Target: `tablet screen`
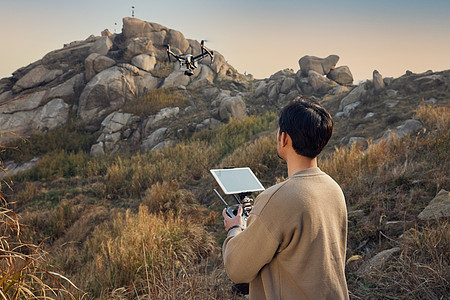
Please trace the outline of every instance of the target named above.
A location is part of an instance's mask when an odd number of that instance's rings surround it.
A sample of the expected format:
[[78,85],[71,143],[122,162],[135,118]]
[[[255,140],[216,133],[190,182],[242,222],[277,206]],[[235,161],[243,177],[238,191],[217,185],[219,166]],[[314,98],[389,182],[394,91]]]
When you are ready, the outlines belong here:
[[251,170],[251,169],[247,167],[245,168],[216,169],[210,170],[212,174],[222,189],[225,194],[237,194],[247,192],[251,192],[262,191],[265,189]]

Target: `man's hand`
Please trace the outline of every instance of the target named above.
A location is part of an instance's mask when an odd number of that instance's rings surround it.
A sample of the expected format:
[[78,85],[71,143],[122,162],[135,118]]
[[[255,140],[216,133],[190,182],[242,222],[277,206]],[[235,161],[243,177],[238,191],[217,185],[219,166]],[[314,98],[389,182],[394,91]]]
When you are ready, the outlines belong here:
[[225,230],[227,231],[233,226],[238,226],[242,228],[243,226],[243,221],[242,216],[243,210],[242,206],[239,206],[238,209],[238,214],[232,218],[227,215],[226,208],[223,210],[222,214],[224,218],[224,222]]

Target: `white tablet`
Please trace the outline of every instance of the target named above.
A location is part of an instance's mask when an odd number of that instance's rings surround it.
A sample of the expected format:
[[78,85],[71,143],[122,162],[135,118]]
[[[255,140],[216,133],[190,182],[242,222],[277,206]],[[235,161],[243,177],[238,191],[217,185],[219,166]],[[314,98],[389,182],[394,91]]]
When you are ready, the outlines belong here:
[[218,183],[225,194],[237,194],[241,193],[262,191],[265,189],[256,177],[250,168],[246,167],[244,168],[215,169],[210,170],[210,171]]

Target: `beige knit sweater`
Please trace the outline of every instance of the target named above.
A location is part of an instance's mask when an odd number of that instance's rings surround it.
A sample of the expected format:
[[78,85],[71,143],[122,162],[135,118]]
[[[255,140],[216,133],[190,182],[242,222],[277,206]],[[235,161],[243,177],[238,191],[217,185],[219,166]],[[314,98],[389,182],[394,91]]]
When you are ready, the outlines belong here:
[[246,228],[243,232],[238,228],[230,230],[223,246],[223,257],[228,276],[236,283],[250,283],[250,299],[334,299],[348,299],[348,294],[344,270],[345,262],[347,227],[347,213],[344,195],[336,182],[318,168],[311,168],[296,173],[285,181],[266,190],[257,197]]

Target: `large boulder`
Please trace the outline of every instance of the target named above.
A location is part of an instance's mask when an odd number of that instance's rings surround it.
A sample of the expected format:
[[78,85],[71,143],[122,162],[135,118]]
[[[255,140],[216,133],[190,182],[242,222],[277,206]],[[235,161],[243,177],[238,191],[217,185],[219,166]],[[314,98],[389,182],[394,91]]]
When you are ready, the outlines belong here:
[[116,64],[115,60],[112,59],[106,56],[98,54],[99,53],[91,53],[85,60],[85,76],[87,81],[89,81],[98,73],[115,65]]
[[245,117],[247,115],[246,112],[246,106],[241,96],[235,96],[233,97],[227,97],[220,102],[219,110],[219,114],[220,120],[224,122],[228,122],[231,118],[241,119]]
[[185,53],[188,49],[190,45],[188,41],[185,38],[182,33],[176,30],[171,29],[168,34],[167,41],[168,45],[169,43],[171,47],[174,47],[178,49],[183,53]]
[[133,66],[127,64],[123,64],[105,70],[96,75],[86,86],[81,94],[79,101],[78,115],[81,119],[89,124],[95,123],[113,111],[117,110],[121,106],[127,101],[136,99],[138,95],[142,95],[158,87],[159,81],[150,74],[140,70]]
[[141,146],[141,148],[140,146],[142,152],[146,152],[150,150],[158,144],[163,141],[166,135],[168,129],[166,128],[159,128],[142,141]]
[[180,70],[174,70],[169,76],[165,78],[163,83],[162,88],[177,88],[181,86],[186,87],[191,81],[191,77],[184,74],[184,70],[178,69]]
[[23,90],[32,88],[52,81],[64,73],[62,70],[58,69],[51,70],[42,65],[40,65],[33,69],[20,79],[16,83],[13,88],[13,91],[17,93]]
[[254,96],[257,98],[261,96],[266,94],[267,92],[267,83],[265,81],[261,81],[257,87],[254,91]]
[[324,93],[328,92],[333,87],[337,86],[337,83],[327,78],[321,74],[311,69],[308,73],[308,80],[312,87],[315,92]]
[[374,88],[377,92],[378,91],[384,88],[385,86],[382,75],[376,70],[374,70],[373,73],[373,80]]
[[291,77],[288,77],[284,79],[280,89],[280,92],[284,94],[288,94],[295,86],[295,79]]
[[342,85],[351,85],[353,82],[353,77],[351,72],[348,66],[341,66],[336,68],[335,68],[330,71],[327,76],[330,79]]
[[299,65],[303,76],[308,76],[310,70],[317,72],[322,75],[327,75],[336,65],[340,57],[336,55],[330,55],[325,58],[320,58],[313,56],[308,55],[303,57],[299,61]]
[[164,29],[167,30],[167,28],[159,24],[155,23],[147,22],[134,18],[124,17],[123,22],[122,34],[126,40],[127,39],[137,37],[151,37],[152,32],[156,32],[160,31]]
[[395,254],[401,251],[400,247],[395,247],[390,249],[382,251],[373,257],[368,261],[361,266],[357,271],[356,274],[358,277],[362,277],[367,275],[372,271],[380,268]]
[[90,50],[91,53],[97,53],[101,55],[106,55],[109,51],[113,45],[113,44],[109,36],[102,36],[101,38],[97,40],[91,45]]
[[[38,103],[34,102],[31,106],[28,104],[23,104],[20,111],[16,106],[17,111],[4,113],[6,111],[0,111],[0,144],[5,144],[17,138],[16,135],[23,136],[29,136],[45,130],[50,130],[63,125],[67,122],[70,107],[61,99],[57,98],[41,106],[34,107]],[[34,108],[32,110],[24,109],[27,105]],[[17,135],[8,134],[8,130],[13,132]]]
[[47,98],[70,98],[76,96],[79,90],[83,87],[84,83],[84,75],[85,74],[81,73],[74,76],[65,82],[61,83],[61,84],[50,89],[48,93]]
[[353,103],[358,102],[360,102],[363,96],[367,93],[365,84],[363,83],[356,87],[346,96],[342,99],[339,106],[339,110],[341,110],[346,106]]
[[124,52],[123,56],[123,60],[124,59],[128,61],[132,59],[134,57],[140,54],[157,54],[157,52],[161,52],[156,49],[153,44],[151,39],[147,37],[136,37],[131,39],[127,42]]
[[141,54],[134,57],[133,58],[131,62],[133,65],[147,72],[153,70],[156,64],[156,57],[145,54]]
[[385,132],[380,140],[383,139],[389,140],[394,136],[400,138],[401,138],[409,134],[417,133],[418,132],[423,129],[423,126],[421,122],[417,120],[409,119],[411,120],[406,120],[403,124],[398,126],[394,129],[390,130],[390,129],[385,131]]
[[214,72],[206,65],[200,65],[200,72],[197,78],[190,83],[188,87],[190,89],[195,89],[203,87],[210,85],[212,85],[214,80],[215,76]]

